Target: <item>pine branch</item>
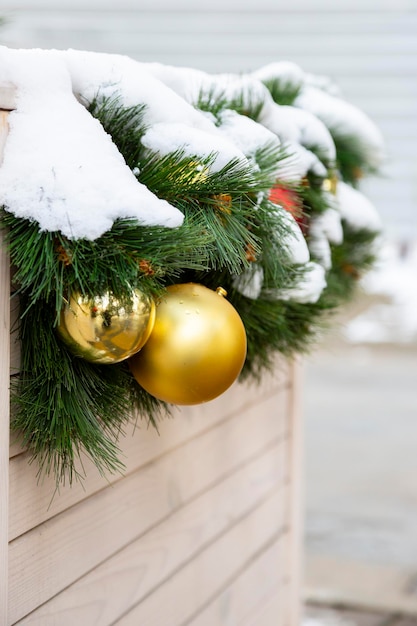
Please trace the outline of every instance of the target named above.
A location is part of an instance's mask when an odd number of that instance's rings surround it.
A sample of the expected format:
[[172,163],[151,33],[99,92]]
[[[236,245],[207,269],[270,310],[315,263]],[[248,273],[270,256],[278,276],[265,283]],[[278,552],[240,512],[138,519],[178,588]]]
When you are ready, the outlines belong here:
[[342,180],[347,183],[356,186],[361,178],[365,176],[374,175],[378,174],[378,169],[371,162],[369,156],[369,149],[360,137],[343,133],[337,128],[330,127],[329,129],[336,147],[337,161],[337,166]]
[[39,465],[39,474],[54,474],[57,482],[63,482],[67,477],[70,482],[81,475],[77,467],[82,449],[90,456],[100,471],[119,471],[123,468],[118,458],[118,448],[114,441],[120,433],[129,408],[126,401],[121,378],[113,369],[111,381],[105,367],[94,367],[82,360],[72,357],[57,339],[51,325],[54,315],[49,306],[38,303],[36,307],[29,307],[22,295],[22,307],[27,313],[20,322],[20,337],[22,348],[21,373],[12,390],[12,400],[16,407],[16,414],[11,425],[13,431],[18,433]]
[[141,141],[143,134],[147,131],[147,126],[144,121],[144,117],[146,110],[146,106],[142,104],[129,107],[125,107],[122,103],[121,97],[117,94],[110,97],[103,97],[99,92],[91,102],[86,102],[85,106],[94,117],[99,120],[103,127],[111,136],[119,151],[124,157],[128,167],[133,170],[137,166],[141,159],[143,152]]
[[187,218],[182,226],[175,229],[152,226],[143,226],[132,220],[117,220],[111,230],[95,241],[83,240],[68,240],[59,232],[51,233],[39,231],[37,223],[21,219],[3,210],[0,220],[3,226],[8,229],[6,239],[12,263],[16,268],[14,280],[20,292],[29,294],[28,306],[34,306],[41,300],[55,299],[55,311],[58,316],[65,295],[72,290],[79,290],[90,297],[108,290],[121,299],[131,293],[131,289],[138,288],[150,295],[159,293],[165,280],[176,276],[185,268],[201,269],[209,267],[210,249],[214,247],[214,237],[205,227],[205,222],[200,216],[192,215]]
[[292,81],[281,77],[277,77],[262,81],[268,89],[275,103],[289,106],[293,105],[301,90],[301,84],[296,84]]
[[336,306],[343,304],[352,299],[357,288],[359,280],[363,275],[371,269],[375,262],[376,258],[376,253],[373,244],[380,233],[364,229],[354,230],[342,219],[342,224],[344,236],[343,241],[340,245],[331,245],[332,259],[332,266],[327,278],[327,288],[324,296]]
[[[322,188],[314,183],[312,184],[301,185],[299,193],[302,200],[304,213],[308,216],[323,213],[333,206],[329,202],[329,196],[323,192]],[[320,179],[320,185],[321,185],[323,179]]]
[[214,84],[211,89],[201,90],[194,103],[195,108],[212,114],[218,125],[221,123],[221,113],[226,110],[233,110],[254,120],[258,121],[265,103],[265,99],[262,95],[251,92],[247,86],[242,87],[240,91],[236,91],[232,97],[223,90]]

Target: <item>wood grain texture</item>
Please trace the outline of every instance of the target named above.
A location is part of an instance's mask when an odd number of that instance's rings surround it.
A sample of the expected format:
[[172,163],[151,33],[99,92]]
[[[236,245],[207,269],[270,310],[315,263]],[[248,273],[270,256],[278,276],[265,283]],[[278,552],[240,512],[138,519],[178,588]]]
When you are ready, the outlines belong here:
[[[1,107],[1,102],[3,94],[0,84],[0,167],[2,163],[9,129],[8,120],[9,115],[9,111],[4,110],[4,107]],[[10,272],[8,286],[5,283],[4,288],[10,290]]]
[[271,446],[258,457],[233,473],[175,512],[148,532],[74,583],[19,623],[41,626],[71,626],[75,623],[86,623],[90,626],[106,626],[112,624],[131,607],[140,602],[206,546],[246,515],[282,484],[287,456],[286,451],[287,441],[282,441]]
[[[184,626],[232,626],[244,623],[258,615],[270,601],[271,597],[279,596],[282,601],[282,590],[285,586],[284,579],[287,574],[286,569],[286,542],[284,537],[280,536],[260,554],[255,556],[250,564],[227,586],[199,613],[184,624]],[[280,617],[283,613],[280,601],[274,615],[274,621],[270,621],[271,626],[275,626],[280,623]],[[257,621],[257,625],[267,626],[264,621]]]
[[[247,616],[238,626],[277,626],[278,624],[284,626],[293,626],[289,617],[291,608],[289,604],[290,600],[288,596],[288,589],[286,585],[281,585],[280,589],[267,597],[262,605],[258,607],[258,610]],[[300,622],[294,626],[300,626]]]
[[233,526],[188,563],[131,611],[116,622],[120,626],[136,626],[141,623],[150,626],[179,626],[192,617],[196,610],[203,606],[220,592],[238,572],[247,567],[255,555],[280,537],[284,540],[285,534],[283,529],[285,517],[283,502],[283,491],[281,488],[237,524]]
[[[190,437],[230,415],[239,412],[248,406],[256,403],[259,397],[267,397],[273,394],[289,385],[290,367],[284,359],[277,357],[275,364],[275,371],[264,376],[261,383],[248,386],[236,383],[222,396],[205,404],[184,409],[177,407],[172,407],[172,419],[161,420],[158,439],[161,443],[162,454],[165,440],[169,440],[172,445],[179,445],[185,432]],[[21,497],[26,503],[31,497],[36,498],[38,505],[48,507],[54,488],[53,480],[45,479],[42,483],[43,494],[38,489],[34,495],[32,489],[35,464],[29,472],[32,477],[31,486]],[[89,493],[94,493],[95,478],[90,476],[96,474],[93,465],[83,456],[83,463],[89,468],[87,484],[76,485],[71,488],[62,488],[60,501],[63,502],[68,491],[74,496],[74,490],[78,493],[85,490]],[[16,372],[20,359],[20,347],[16,339],[16,332],[12,332],[16,325],[16,305],[12,299],[11,320],[12,325],[11,354],[11,363],[15,368],[12,373]],[[142,434],[146,431],[146,425],[139,420],[135,428],[134,424],[126,427],[126,436],[120,438],[120,444],[122,455],[127,462],[129,456],[130,440],[138,428]],[[26,452],[19,439],[18,433],[11,435],[10,446],[10,458]],[[142,462],[147,462],[147,457],[142,457],[145,452],[141,450],[136,450],[141,456]],[[108,481],[112,482],[111,475],[100,482],[100,487]],[[19,486],[24,489],[24,482],[20,481]],[[18,361],[14,360],[19,353]],[[153,428],[149,431],[154,434]]]
[[11,297],[10,301],[11,311],[11,327],[10,350],[10,375],[14,375],[18,374],[20,367],[20,343],[18,339],[18,319],[20,310],[19,309],[19,301],[17,297]]
[[[9,455],[9,423],[10,419],[9,410],[9,371],[10,349],[10,265],[8,255],[5,249],[2,232],[0,232],[0,363],[0,624],[5,624],[7,619],[8,593],[8,551],[7,547],[8,527],[9,477],[8,459]],[[8,131],[7,113],[0,111],[0,163]]]
[[304,511],[303,507],[304,499],[304,453],[303,434],[301,396],[302,378],[302,362],[300,357],[292,363],[292,384],[290,394],[289,424],[290,428],[289,447],[290,453],[288,467],[290,479],[289,500],[289,524],[288,559],[286,569],[288,573],[288,600],[289,606],[288,625],[293,626],[298,626],[301,622],[299,595],[303,584],[303,555]]
[[[174,410],[172,419],[165,420],[160,423],[159,436],[153,428],[147,429],[144,425],[128,435],[121,440],[122,459],[126,465],[125,475],[127,476],[171,450],[206,432],[212,431],[207,440],[218,437],[218,431],[213,430],[218,424],[227,420],[231,420],[230,428],[239,428],[232,425],[238,423],[241,415],[245,414],[244,423],[250,423],[251,430],[256,429],[256,417],[257,411],[267,410],[275,404],[279,404],[275,410],[278,427],[286,428],[283,416],[287,408],[288,394],[284,393],[278,402],[277,397],[289,384],[289,367],[280,360],[277,364],[276,375],[267,376],[261,385],[248,387],[236,384],[218,399],[203,405]],[[53,499],[55,485],[52,477],[46,478],[39,484],[36,475],[36,465],[29,465],[30,454],[26,453],[11,459],[10,465],[10,483],[11,487],[9,540],[15,538],[80,501],[121,480],[121,474],[103,477],[99,474],[91,461],[84,458],[83,462],[88,477],[84,484],[76,483],[71,486],[64,486]],[[261,398],[261,405],[255,410]],[[16,444],[15,451],[19,449]]]
[[14,109],[16,105],[16,88],[12,83],[7,81],[2,81],[4,82],[0,82],[0,109],[10,111]]
[[[123,479],[20,536],[10,544],[10,622],[18,620],[129,543],[217,481],[254,457],[275,438],[285,436],[288,408],[285,402],[279,403],[275,396],[236,415]],[[36,583],[40,578],[42,585]]]
[[[273,374],[267,374],[259,385],[243,386],[236,384],[219,398],[199,407],[188,407],[185,411],[175,406],[172,411],[172,419],[168,419],[161,422],[158,438],[161,444],[161,454],[164,450],[164,440],[170,440],[172,446],[181,441],[182,433],[181,426],[185,421],[185,426],[188,436],[192,436],[201,430],[230,414],[241,411],[244,407],[256,403],[259,396],[267,397],[288,386],[290,369],[287,362],[278,356]],[[67,495],[71,494],[70,498],[73,503],[77,500],[77,493],[90,494],[94,492],[97,477],[101,486],[118,479],[120,476],[102,478],[97,476],[95,469],[91,462],[83,456],[83,464],[88,471],[89,480],[84,484],[75,485],[71,488],[62,488],[60,492],[60,502],[62,507]],[[27,493],[20,495],[25,504],[36,498],[37,505],[49,507],[54,487],[53,480],[45,478],[40,485],[36,480],[37,491],[33,492],[34,478],[33,466],[31,471],[30,487],[26,489]],[[12,300],[11,307],[11,354],[10,359],[12,376],[18,373],[20,362],[20,346],[18,341],[16,328],[17,308],[16,300]],[[136,426],[132,423],[132,427],[126,426],[126,437],[121,437],[120,444],[122,457],[128,461],[132,442],[129,441],[138,427],[142,433],[146,430],[145,425],[139,421]],[[9,458],[22,454],[26,451],[20,442],[18,433],[13,433],[10,439]],[[135,450],[140,456],[142,463],[147,462],[146,452]],[[25,489],[25,482],[20,479],[19,484],[21,488]],[[23,464],[27,464],[30,455],[27,455]],[[130,470],[126,466],[126,473]],[[244,394],[240,393],[244,388]],[[96,478],[90,478],[93,474]]]

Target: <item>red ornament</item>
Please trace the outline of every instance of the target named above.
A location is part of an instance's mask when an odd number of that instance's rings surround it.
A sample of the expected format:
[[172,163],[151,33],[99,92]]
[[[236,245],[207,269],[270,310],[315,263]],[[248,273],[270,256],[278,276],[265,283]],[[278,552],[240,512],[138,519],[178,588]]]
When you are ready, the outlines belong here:
[[276,185],[271,188],[269,198],[272,202],[281,206],[293,215],[293,217],[297,219],[300,216],[302,204],[300,199],[297,193],[293,189],[287,188],[281,185]]
[[277,184],[272,187],[270,191],[269,198],[273,203],[281,206],[292,215],[299,225],[303,232],[306,232],[308,227],[307,218],[303,211],[303,207],[302,200],[297,192],[293,189],[285,186],[281,184]]

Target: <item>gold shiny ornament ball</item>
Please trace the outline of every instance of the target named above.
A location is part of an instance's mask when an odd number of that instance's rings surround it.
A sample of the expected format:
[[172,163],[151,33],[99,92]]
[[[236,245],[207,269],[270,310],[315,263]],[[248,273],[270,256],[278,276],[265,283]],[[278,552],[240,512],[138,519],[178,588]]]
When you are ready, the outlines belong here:
[[133,290],[129,298],[121,300],[117,298],[109,291],[91,298],[84,296],[77,292],[72,295],[62,308],[57,332],[72,353],[90,362],[101,364],[113,364],[124,360],[130,357],[141,349],[149,337],[155,320],[155,304],[153,300],[138,290]]
[[338,177],[336,173],[331,173],[329,177],[323,180],[322,185],[322,190],[325,191],[329,192],[334,195],[336,195],[337,191],[338,181]]
[[157,305],[155,322],[152,333],[143,349],[129,360],[129,366],[137,382],[154,397],[169,403],[181,405],[190,405],[202,403],[214,399],[228,389],[237,378],[242,369],[246,356],[247,343],[244,325],[237,311],[225,298],[226,292],[219,287],[217,292],[195,283],[188,283],[169,286]]

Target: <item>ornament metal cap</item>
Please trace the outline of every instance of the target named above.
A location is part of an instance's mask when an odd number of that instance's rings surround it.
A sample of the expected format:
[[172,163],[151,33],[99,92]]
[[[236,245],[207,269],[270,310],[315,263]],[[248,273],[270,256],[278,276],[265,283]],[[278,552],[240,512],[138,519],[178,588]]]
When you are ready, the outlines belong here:
[[216,293],[219,295],[223,297],[225,297],[227,296],[227,292],[223,287],[219,286],[218,288],[217,286]]

